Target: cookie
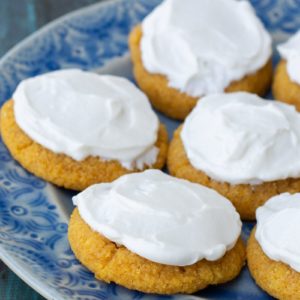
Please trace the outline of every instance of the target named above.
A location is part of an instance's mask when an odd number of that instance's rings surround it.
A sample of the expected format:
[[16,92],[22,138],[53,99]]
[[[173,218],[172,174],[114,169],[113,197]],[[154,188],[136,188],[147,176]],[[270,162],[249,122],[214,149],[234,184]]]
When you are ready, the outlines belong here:
[[[262,95],[268,91],[272,77],[271,48],[271,38],[248,3],[241,5],[235,1],[221,1],[215,0],[210,2],[190,0],[185,2],[165,0],[139,25],[130,32],[129,45],[133,67],[134,76],[138,85],[146,94],[155,108],[169,117],[182,120],[187,116],[202,96],[223,91],[227,92],[246,91]],[[260,40],[259,50],[253,43],[248,43],[251,39]],[[238,39],[231,38],[232,28],[236,28]],[[207,28],[211,28],[210,32]]]
[[229,184],[231,183],[217,181],[209,177],[208,175],[192,166],[187,157],[180,135],[182,129],[181,125],[175,132],[172,140],[169,146],[167,164],[169,172],[174,176],[192,181],[209,187],[214,189],[231,201],[241,216],[242,220],[255,220],[255,213],[257,208],[265,203],[272,196],[285,192],[295,193],[300,191],[300,178],[290,178],[282,180],[278,180],[254,185],[248,184]]
[[181,293],[192,293],[207,286],[229,281],[238,275],[244,263],[245,253],[244,245],[240,238],[242,225],[239,215],[231,203],[225,198],[212,189],[184,180],[173,177],[159,170],[152,169],[137,173],[125,175],[110,183],[104,184],[95,184],[73,197],[73,202],[76,207],[71,217],[68,235],[71,247],[76,257],[90,270],[95,274],[96,278],[109,282],[114,282],[128,288],[150,293],[166,294]]
[[277,66],[275,71],[273,84],[272,85],[272,92],[275,99],[295,106],[298,111],[300,111],[300,85],[297,83],[291,80],[287,72],[287,63],[285,60],[281,60]]
[[248,241],[247,248],[247,258],[248,266],[249,270],[255,281],[261,288],[274,297],[280,299],[300,299],[300,273],[295,271],[291,267],[284,263],[270,259],[263,251],[261,247],[255,238],[255,227],[252,232]]
[[286,103],[294,105],[299,112],[300,108],[300,83],[299,62],[300,54],[299,56],[300,46],[300,30],[294,34],[286,41],[278,45],[277,49],[281,57],[279,64],[277,65],[272,86],[273,95],[275,99]]
[[300,299],[300,250],[299,246],[300,214],[300,193],[292,194],[288,193],[284,193],[270,198],[261,208],[256,211],[257,225],[252,231],[248,242],[247,251],[248,266],[251,274],[258,285],[269,294],[280,299]]
[[[70,189],[80,191],[93,184],[99,182],[110,182],[122,175],[127,173],[140,171],[136,169],[130,170],[125,168],[117,161],[105,161],[98,157],[88,157],[81,161],[77,161],[66,155],[52,152],[34,141],[20,129],[15,120],[14,112],[13,108],[14,104],[13,100],[9,100],[3,106],[1,110],[0,126],[2,139],[13,157],[26,169],[35,175],[59,186]],[[157,141],[155,145],[159,150],[155,164],[150,168],[163,168],[165,161],[167,152],[168,142],[167,132],[165,126],[161,124],[159,128]]]
[[193,293],[208,286],[223,283],[231,280],[238,275],[244,264],[245,252],[243,243],[240,238],[234,247],[230,250],[220,259],[216,261],[212,261],[202,260],[190,266],[180,267],[160,264],[148,260],[130,251],[123,246],[117,245],[93,230],[84,222],[76,207],[70,219],[68,236],[72,250],[78,259],[90,270],[94,273],[96,278],[104,281],[108,283],[114,282],[128,288],[150,293],[166,294],[183,293]]

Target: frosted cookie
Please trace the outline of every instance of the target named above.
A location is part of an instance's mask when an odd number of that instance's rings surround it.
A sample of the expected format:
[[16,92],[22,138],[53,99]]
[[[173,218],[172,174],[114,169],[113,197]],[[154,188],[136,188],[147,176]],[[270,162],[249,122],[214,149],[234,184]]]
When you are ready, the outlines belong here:
[[300,111],[300,46],[300,31],[299,31],[294,35],[286,42],[278,46],[277,48],[282,58],[277,67],[275,72],[274,79],[272,87],[273,94],[276,99],[287,103],[295,105],[298,111]]
[[169,170],[172,175],[205,185],[218,191],[232,202],[243,219],[251,220],[255,219],[255,210],[271,197],[283,192],[300,192],[300,115],[293,106],[274,101],[266,101],[253,94],[238,92],[240,93],[217,94],[204,97],[185,120],[184,124],[177,129],[170,144],[167,163]]
[[94,273],[96,278],[109,282],[114,282],[128,288],[151,293],[167,294],[180,293],[192,293],[209,285],[213,285],[229,281],[238,275],[245,261],[245,248],[240,238],[241,228],[240,217],[230,202],[213,190],[200,185],[172,177],[157,170],[149,170],[139,173],[125,175],[110,183],[93,185],[73,198],[73,202],[77,207],[72,214],[69,226],[68,236],[72,250],[77,258],[90,270]]
[[131,31],[129,43],[136,81],[141,88],[147,95],[156,109],[173,118],[184,119],[196,104],[199,98],[212,93],[242,91],[246,91],[263,95],[269,88],[272,76],[271,53],[271,37],[255,14],[254,10],[248,1],[224,0],[166,0],[146,17],[142,23]]
[[252,231],[247,248],[247,257],[249,269],[253,277],[258,285],[272,296],[281,299],[300,299],[300,234],[300,193],[292,195],[285,193],[272,198],[257,210],[257,227]]
[[1,110],[1,118],[0,123],[2,139],[14,158],[26,169],[38,176],[59,186],[76,190],[82,190],[92,184],[99,182],[109,182],[124,174],[143,170],[147,168],[163,168],[167,151],[167,133],[165,127],[160,124],[148,101],[147,97],[126,79],[113,76],[106,76],[74,69],[52,72],[22,81],[9,101],[5,103]]

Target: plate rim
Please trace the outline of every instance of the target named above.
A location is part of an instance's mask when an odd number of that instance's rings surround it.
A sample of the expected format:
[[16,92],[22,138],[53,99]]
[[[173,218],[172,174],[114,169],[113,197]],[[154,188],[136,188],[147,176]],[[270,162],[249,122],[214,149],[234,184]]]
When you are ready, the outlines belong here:
[[[18,269],[19,264],[14,262],[15,261],[10,258],[8,253],[7,255],[7,251],[3,249],[2,250],[0,245],[0,258],[7,267],[12,271],[23,281],[30,287],[39,294],[43,297],[48,300],[64,300],[58,293],[56,296],[56,292],[52,293],[52,287],[51,289],[47,289],[40,286],[37,282],[35,284],[34,281],[35,281],[31,275],[26,269],[22,270]],[[42,285],[44,285],[43,283],[42,281]],[[47,292],[44,291],[49,291]]]
[[[5,53],[0,60],[0,69],[4,66],[9,59],[13,57],[23,48],[30,44],[37,38],[47,34],[50,30],[60,26],[64,22],[93,10],[96,9],[101,9],[108,6],[117,6],[125,0],[103,0],[103,1],[88,5],[82,7],[67,13],[55,19],[44,25],[26,37],[16,44]],[[29,286],[46,299],[51,300],[64,300],[68,298],[62,294],[56,291],[55,288],[46,285],[42,280],[38,281],[31,274],[31,272],[27,271],[26,268],[22,269],[19,268],[22,263],[16,263],[8,251],[3,248],[0,243],[0,259],[20,278]],[[187,299],[185,300],[195,299],[204,300],[209,298],[191,295],[181,295],[176,297],[176,299]],[[104,67],[113,60],[113,58],[107,60],[101,68]]]
[[[121,0],[103,0],[103,1],[88,5],[82,7],[71,11],[53,20],[42,26],[38,29],[24,38],[12,47],[1,57],[0,62],[0,70],[9,58],[14,56],[17,52],[38,37],[43,35],[53,28],[54,28],[65,21],[95,9],[95,8],[100,9],[110,5],[117,5],[123,1]],[[55,292],[52,287],[47,288],[43,287],[44,283],[42,281],[42,286],[37,282],[34,279],[29,272],[25,269],[19,270],[19,264],[14,262],[6,250],[0,245],[0,258],[6,266],[18,276],[23,281],[43,297],[48,300],[66,300],[59,293]],[[1,107],[6,102],[3,102],[0,106]],[[106,64],[104,62],[104,67]]]

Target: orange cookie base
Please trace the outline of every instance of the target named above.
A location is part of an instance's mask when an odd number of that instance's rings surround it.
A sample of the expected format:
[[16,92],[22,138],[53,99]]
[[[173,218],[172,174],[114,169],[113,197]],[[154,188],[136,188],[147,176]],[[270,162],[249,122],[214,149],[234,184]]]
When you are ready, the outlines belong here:
[[281,60],[278,65],[275,72],[273,84],[272,86],[272,90],[274,98],[280,101],[285,103],[294,105],[299,112],[300,110],[300,85],[292,81],[291,80],[287,72],[287,65],[286,61],[282,60]]
[[[137,25],[132,31],[129,38],[129,46],[131,54],[131,58],[133,63],[133,70],[135,78],[138,84],[151,101],[154,107],[168,116],[172,118],[183,120],[190,112],[196,104],[199,97],[192,97],[175,89],[168,86],[168,81],[165,76],[157,74],[151,74],[144,68],[141,57],[140,44],[142,36],[142,30],[140,25]],[[267,92],[270,86],[272,78],[272,64],[270,59],[266,65],[259,70],[254,74],[248,75],[240,80],[232,82],[224,91],[228,92],[245,91],[255,93],[262,96]]]
[[[9,100],[3,106],[1,110],[0,127],[3,141],[9,150],[11,154],[23,167],[37,176],[42,178],[59,186],[66,188],[80,191],[95,183],[104,182],[110,182],[125,174],[140,171],[138,170],[129,170],[125,168],[117,161],[104,161],[96,157],[89,157],[81,161],[77,161],[66,155],[54,153],[35,142],[24,133],[17,124],[15,120],[13,106],[13,100]],[[159,148],[159,152],[156,163],[151,167],[159,169],[163,167],[165,163],[167,153],[168,141],[167,132],[164,126],[160,124],[156,146]]]
[[224,182],[219,182],[212,179],[203,172],[194,168],[188,160],[180,135],[182,125],[175,131],[173,139],[170,144],[167,161],[168,168],[171,175],[204,185],[217,191],[231,201],[241,216],[242,220],[255,220],[255,212],[257,208],[265,203],[270,198],[281,193],[286,192],[293,193],[300,192],[300,179],[290,179],[267,182],[258,185],[242,184],[234,185]]
[[72,250],[77,258],[90,270],[95,274],[95,277],[106,282],[114,282],[128,288],[150,293],[166,294],[183,293],[192,293],[204,288],[207,286],[226,282],[236,277],[239,273],[245,262],[245,248],[243,242],[239,239],[234,248],[229,251],[220,259],[214,262],[203,260],[193,265],[184,267],[180,267],[164,265],[150,261],[141,257],[122,246],[118,246],[98,233],[94,231],[84,222],[76,208],[72,214],[69,226],[68,236]]
[[263,251],[259,244],[255,238],[255,228],[252,232],[248,242],[247,249],[247,254],[248,266],[251,274],[255,280],[258,285],[268,293],[274,297],[287,300],[294,299],[300,299],[300,274],[284,263],[275,261],[268,258]]

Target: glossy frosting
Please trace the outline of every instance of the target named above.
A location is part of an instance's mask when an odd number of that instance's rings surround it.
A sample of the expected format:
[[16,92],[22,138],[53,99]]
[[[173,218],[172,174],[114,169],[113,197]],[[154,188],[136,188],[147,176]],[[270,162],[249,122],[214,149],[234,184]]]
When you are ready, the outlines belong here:
[[99,75],[75,69],[52,72],[22,81],[13,95],[14,103],[14,110],[16,121],[20,128],[36,142],[56,153],[63,153],[78,161],[90,156],[97,156],[105,160],[117,160],[125,167],[129,169],[136,168],[142,169],[144,165],[152,165],[156,160],[158,150],[154,145],[157,139],[157,134],[159,123],[157,116],[153,112],[146,96],[127,80],[119,77]]
[[232,81],[241,79],[248,74],[254,73],[266,64],[271,55],[271,37],[256,16],[254,10],[248,1],[224,0],[166,0],[161,4],[142,22],[143,35],[141,42],[142,62],[148,72],[162,74],[168,78],[169,86],[196,97],[216,92],[222,92]]
[[284,179],[291,177],[300,178],[300,162],[299,158],[300,148],[300,115],[293,106],[273,101],[266,101],[253,94],[241,92],[228,94],[217,94],[204,97],[200,100],[195,108],[185,121],[181,133],[181,138],[189,161],[195,168],[204,172],[212,178],[218,181],[234,184],[240,184],[244,183],[255,184],[263,182]]
[[200,185],[170,176],[158,170],[148,170],[141,173],[136,173],[123,176],[111,183],[97,184],[90,187],[73,198],[74,204],[78,206],[79,212],[84,221],[94,230],[100,233],[113,242],[123,245],[128,249],[141,256],[157,263],[180,266],[190,265],[204,258],[213,261],[222,257],[226,251],[234,246],[241,232],[241,224],[240,217],[231,203],[225,198],[213,190]]
[[300,67],[300,29],[296,34],[291,37],[288,41],[278,46],[277,48],[282,58],[286,60],[287,62],[287,72],[289,76],[292,81],[298,84],[300,84],[300,71],[299,73]]
[[265,253],[270,259],[283,262],[298,272],[300,272],[300,212],[300,193],[294,194],[286,193],[273,197],[256,211],[257,227],[255,237]]

